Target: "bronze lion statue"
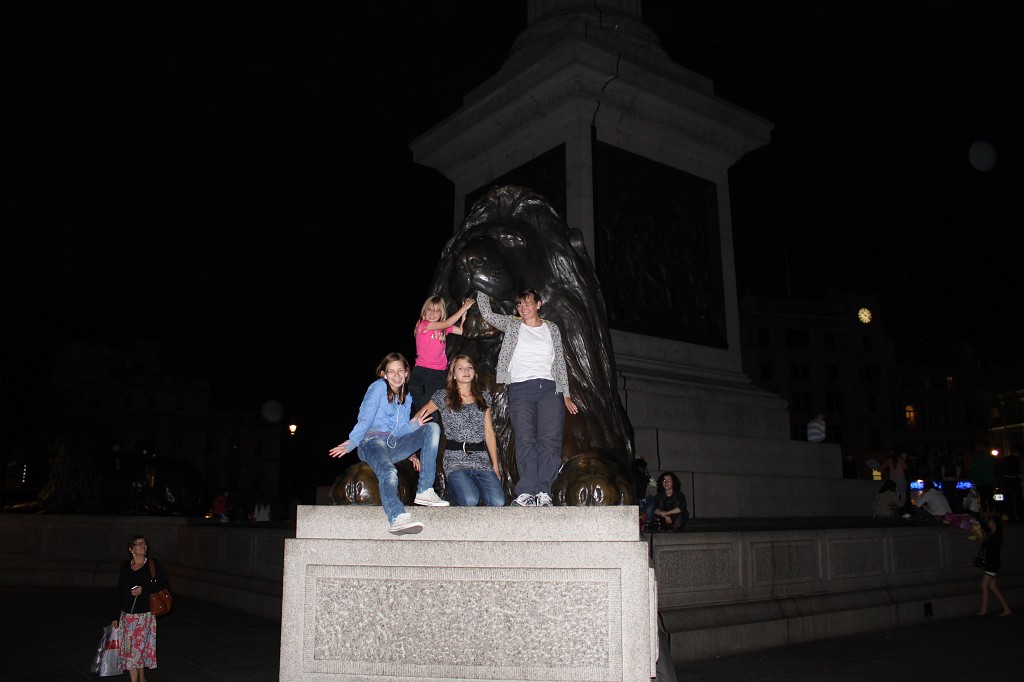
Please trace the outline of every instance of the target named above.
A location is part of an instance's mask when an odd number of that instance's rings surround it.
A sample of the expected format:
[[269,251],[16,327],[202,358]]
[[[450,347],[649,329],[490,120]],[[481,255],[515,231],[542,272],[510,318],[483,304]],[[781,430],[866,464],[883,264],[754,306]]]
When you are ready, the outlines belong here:
[[[586,251],[579,229],[570,229],[543,197],[522,186],[494,187],[478,201],[443,250],[430,290],[455,305],[475,291],[488,295],[495,313],[515,314],[515,295],[528,286],[538,290],[544,302],[543,315],[557,324],[562,334],[571,393],[580,411],[577,415],[566,414],[562,452],[563,465],[553,489],[555,504],[583,505],[633,503],[630,467],[633,457],[632,431],[617,392],[617,381],[604,300],[592,263]],[[485,322],[474,305],[463,326],[463,336],[448,336],[448,356],[465,353],[474,359],[482,381],[494,392],[493,417],[507,494],[511,492],[516,476],[514,433],[508,415],[505,387],[493,385],[502,334]]]
[[[579,410],[577,415],[566,414],[562,450],[562,465],[553,487],[553,503],[560,505],[611,505],[635,503],[630,468],[633,458],[632,431],[617,392],[616,372],[603,296],[579,229],[570,229],[543,197],[522,186],[496,186],[475,203],[466,219],[444,248],[429,293],[444,297],[450,311],[476,291],[488,295],[495,313],[515,314],[515,294],[528,287],[538,290],[543,300],[543,316],[558,324],[562,336],[571,395]],[[505,387],[494,383],[502,333],[485,322],[474,305],[463,324],[463,335],[447,336],[447,357],[465,353],[474,359],[481,383],[493,393],[492,412],[505,491],[510,498],[516,480],[515,436],[509,417]],[[337,504],[380,504],[375,481],[368,466],[352,467],[335,482],[330,499]],[[443,461],[439,461],[437,491],[444,492]],[[410,469],[398,471],[400,480],[416,475]]]

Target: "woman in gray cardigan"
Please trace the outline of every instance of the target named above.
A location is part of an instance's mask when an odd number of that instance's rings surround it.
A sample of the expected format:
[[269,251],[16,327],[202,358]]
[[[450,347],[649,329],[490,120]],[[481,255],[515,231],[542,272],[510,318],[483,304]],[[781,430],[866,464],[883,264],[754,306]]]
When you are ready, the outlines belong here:
[[496,382],[506,384],[510,419],[515,434],[517,467],[520,476],[515,489],[514,506],[551,506],[551,488],[560,465],[564,410],[575,415],[579,410],[570,397],[565,360],[560,331],[555,323],[540,318],[541,298],[536,290],[526,289],[515,298],[519,316],[500,315],[492,312],[488,296],[478,292],[477,299],[482,317],[490,324],[504,333],[496,370]]

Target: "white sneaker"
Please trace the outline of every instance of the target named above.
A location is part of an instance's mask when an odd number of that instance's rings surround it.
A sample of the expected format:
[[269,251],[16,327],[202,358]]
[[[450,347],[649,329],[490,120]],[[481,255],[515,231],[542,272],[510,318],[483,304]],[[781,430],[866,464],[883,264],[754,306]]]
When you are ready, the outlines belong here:
[[549,507],[553,506],[552,498],[547,494],[542,492],[535,495],[535,506],[542,506]]
[[417,505],[436,507],[445,507],[449,506],[449,502],[442,499],[438,496],[432,488],[425,491],[417,493],[413,502]]
[[513,500],[511,504],[513,506],[527,507],[536,506],[536,501],[533,495],[523,493]]
[[414,520],[409,513],[402,513],[396,517],[389,527],[389,532],[396,535],[407,534],[415,534],[421,532],[424,527],[422,523]]

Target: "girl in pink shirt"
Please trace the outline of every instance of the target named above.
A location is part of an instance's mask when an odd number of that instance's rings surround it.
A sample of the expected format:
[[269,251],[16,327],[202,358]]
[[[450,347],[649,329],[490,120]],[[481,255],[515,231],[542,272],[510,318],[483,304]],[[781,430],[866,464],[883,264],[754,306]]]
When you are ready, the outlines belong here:
[[414,411],[426,405],[433,393],[445,387],[447,366],[446,347],[446,337],[448,333],[463,334],[461,325],[466,313],[473,303],[474,299],[466,299],[458,312],[445,319],[446,306],[443,298],[439,296],[431,296],[426,300],[421,309],[420,318],[414,328],[414,336],[416,344],[416,356],[409,383],[409,390],[412,397]]

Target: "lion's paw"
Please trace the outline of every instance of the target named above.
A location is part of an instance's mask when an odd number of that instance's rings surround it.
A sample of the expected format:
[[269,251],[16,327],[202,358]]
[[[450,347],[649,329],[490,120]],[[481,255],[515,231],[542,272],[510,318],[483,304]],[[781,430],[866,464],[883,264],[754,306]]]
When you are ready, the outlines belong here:
[[622,457],[603,452],[590,451],[581,453],[564,462],[553,485],[553,496],[555,505],[574,506],[605,506],[631,504],[635,504],[631,480],[621,464]]
[[[337,478],[327,494],[332,505],[381,505],[378,479],[369,464],[362,462],[350,466],[343,475]],[[416,487],[416,474],[406,461],[395,466],[398,473],[398,495],[405,505],[412,504]]]

